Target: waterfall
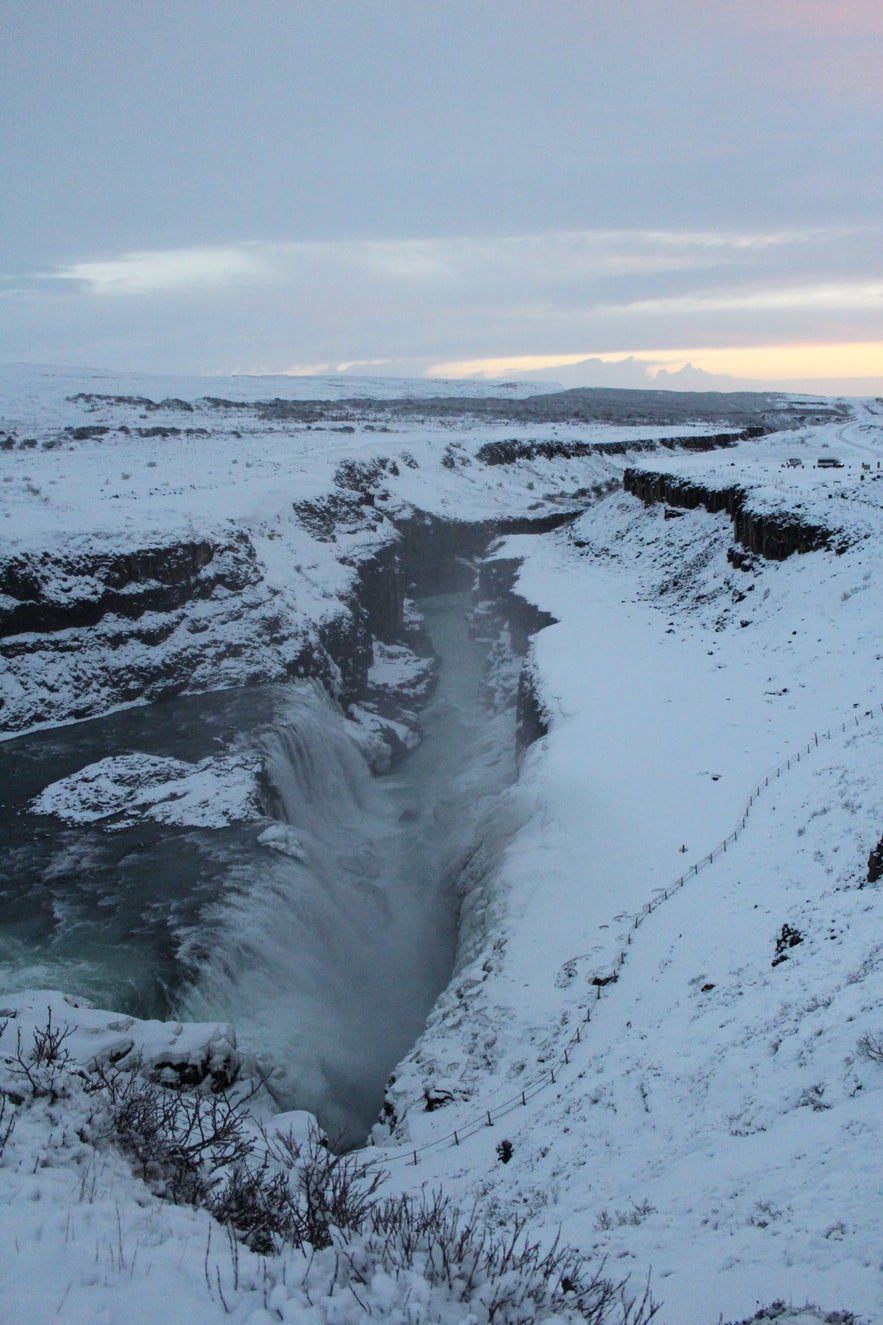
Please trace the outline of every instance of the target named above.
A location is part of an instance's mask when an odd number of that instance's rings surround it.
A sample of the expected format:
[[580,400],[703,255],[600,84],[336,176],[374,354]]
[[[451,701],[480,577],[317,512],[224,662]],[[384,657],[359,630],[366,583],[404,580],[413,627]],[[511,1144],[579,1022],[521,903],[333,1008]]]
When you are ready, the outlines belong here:
[[375,779],[347,732],[345,719],[316,684],[293,686],[289,708],[264,739],[265,803],[274,822],[262,832],[260,858],[234,869],[222,898],[203,917],[183,957],[196,972],[176,1011],[186,1019],[226,1018],[235,1025],[241,1046],[263,1052],[269,1087],[281,1108],[300,1107],[314,1111],[332,1136],[360,1142],[376,1118],[388,1074],[417,1039],[432,1004],[451,976],[457,939],[454,893],[459,869],[488,800],[511,780],[514,771],[512,714],[490,716],[482,696],[486,649],[467,635],[466,595],[447,595],[425,604],[429,628],[442,662],[439,688],[422,716],[425,740],[391,775]]
[[390,802],[345,730],[345,720],[317,686],[295,686],[288,714],[264,739],[267,808],[283,830],[261,833],[265,845],[253,863],[235,868],[223,898],[205,914],[185,959],[198,965],[195,977],[181,999],[179,1015],[187,1019],[222,1016],[232,1021],[243,1045],[259,1047],[268,1073],[268,1085],[281,1107],[307,1107],[318,1114],[329,1133],[348,1141],[364,1133],[377,1108],[387,1070],[412,1040],[426,1010],[414,929],[417,910],[399,866],[399,831]]
[[[50,984],[109,1008],[146,1017],[230,1021],[243,1051],[257,1058],[280,1108],[311,1108],[332,1136],[360,1142],[376,1119],[388,1075],[416,1041],[434,1001],[451,976],[457,943],[456,901],[462,865],[497,794],[514,776],[514,714],[489,712],[484,694],[488,644],[469,637],[467,594],[463,593],[423,600],[426,623],[441,663],[438,687],[420,715],[424,741],[390,774],[373,777],[344,716],[316,683],[303,682],[189,696],[18,739],[0,773],[0,799],[8,804],[5,876],[0,881],[0,980],[9,990]],[[225,784],[216,770],[239,759],[245,786],[260,765],[260,809],[240,796],[230,817],[163,815],[194,801],[207,805]],[[172,760],[188,765],[188,801],[163,793],[158,818],[132,808]],[[34,798],[72,776],[87,814],[79,820],[56,818]],[[115,796],[106,818],[94,817],[92,799]],[[125,782],[137,767],[141,781]]]

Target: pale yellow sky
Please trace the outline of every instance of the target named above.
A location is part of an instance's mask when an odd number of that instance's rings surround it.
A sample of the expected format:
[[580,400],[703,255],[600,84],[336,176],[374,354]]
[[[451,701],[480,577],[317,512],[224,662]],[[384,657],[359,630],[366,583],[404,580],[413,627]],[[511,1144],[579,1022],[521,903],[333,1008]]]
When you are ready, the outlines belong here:
[[590,358],[612,363],[631,358],[647,364],[651,372],[658,369],[676,371],[688,364],[707,372],[762,381],[789,379],[883,377],[883,341],[841,344],[771,345],[720,347],[698,347],[660,350],[648,349],[614,353],[589,349],[578,353],[555,355],[529,355],[447,361],[434,364],[428,371],[430,376],[461,377],[476,375],[494,378],[514,373],[547,369],[575,364]]

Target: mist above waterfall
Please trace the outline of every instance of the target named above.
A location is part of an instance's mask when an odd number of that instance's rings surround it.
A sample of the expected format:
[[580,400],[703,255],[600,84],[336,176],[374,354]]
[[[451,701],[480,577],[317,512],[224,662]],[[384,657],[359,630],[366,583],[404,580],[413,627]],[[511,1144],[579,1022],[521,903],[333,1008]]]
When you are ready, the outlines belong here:
[[511,779],[514,770],[512,715],[492,716],[481,697],[486,650],[467,634],[467,595],[449,595],[426,601],[427,622],[441,663],[439,687],[422,717],[424,742],[392,775],[376,780],[347,732],[344,718],[316,684],[293,686],[287,713],[264,738],[267,809],[286,831],[265,831],[262,859],[234,871],[223,898],[209,909],[181,956],[197,971],[175,1009],[185,1019],[226,1018],[235,1023],[241,1044],[261,1053],[269,1087],[280,1107],[305,1107],[315,1111],[331,1134],[352,1142],[365,1134],[376,1117],[387,1075],[419,1034],[430,1006],[451,975],[457,940],[454,888],[458,866],[488,799]]
[[423,742],[388,775],[375,777],[345,715],[314,680],[193,696],[19,739],[0,792],[13,809],[6,874],[0,882],[0,974],[7,989],[53,986],[136,1016],[230,1021],[243,1051],[258,1062],[278,1106],[312,1109],[331,1135],[347,1143],[362,1139],[378,1116],[388,1075],[417,1039],[432,1003],[450,978],[457,945],[456,884],[461,862],[493,797],[514,775],[514,715],[490,711],[484,696],[489,642],[470,638],[466,592],[424,600],[426,623],[440,661],[438,687],[420,714]]

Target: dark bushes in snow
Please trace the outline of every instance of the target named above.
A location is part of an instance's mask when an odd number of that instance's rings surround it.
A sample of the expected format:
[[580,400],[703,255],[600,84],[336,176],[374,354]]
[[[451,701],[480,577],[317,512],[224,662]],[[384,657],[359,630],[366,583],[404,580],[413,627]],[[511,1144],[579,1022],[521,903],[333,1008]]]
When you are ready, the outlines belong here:
[[[591,1325],[648,1325],[659,1310],[648,1289],[630,1297],[625,1280],[607,1278],[603,1264],[592,1266],[581,1253],[556,1241],[547,1250],[531,1239],[518,1218],[503,1232],[484,1223],[475,1207],[466,1214],[440,1192],[382,1198],[378,1193],[385,1174],[359,1154],[333,1154],[317,1127],[303,1140],[262,1130],[246,1111],[246,1100],[206,1089],[196,1092],[147,1081],[138,1070],[74,1064],[64,1042],[69,1034],[49,1021],[26,1048],[19,1034],[15,1053],[3,1065],[21,1089],[0,1091],[0,1155],[13,1130],[14,1120],[3,1123],[8,1103],[50,1105],[66,1098],[83,1113],[80,1140],[115,1145],[132,1158],[137,1174],[164,1200],[203,1207],[228,1228],[232,1247],[239,1241],[264,1257],[294,1247],[311,1258],[322,1252],[333,1255],[336,1268],[328,1296],[339,1283],[370,1316],[370,1301],[376,1277],[406,1286],[418,1279],[431,1288],[447,1320],[455,1310],[477,1325],[526,1325],[534,1321],[587,1322]],[[504,1162],[512,1155],[512,1145],[504,1141],[497,1150]]]
[[786,960],[789,954],[789,950],[803,941],[803,935],[797,928],[785,923],[775,941],[775,953],[771,965],[775,966]]

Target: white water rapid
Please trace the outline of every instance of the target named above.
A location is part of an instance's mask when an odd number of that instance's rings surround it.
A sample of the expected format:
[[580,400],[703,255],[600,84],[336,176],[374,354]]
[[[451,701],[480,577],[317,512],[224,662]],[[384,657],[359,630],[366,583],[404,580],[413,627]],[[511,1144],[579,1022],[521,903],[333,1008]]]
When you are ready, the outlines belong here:
[[345,1143],[361,1140],[376,1118],[388,1074],[414,1042],[437,995],[450,977],[457,939],[453,892],[458,866],[485,808],[514,775],[514,715],[491,715],[482,697],[485,649],[468,636],[465,595],[445,595],[422,603],[441,666],[439,685],[422,718],[424,741],[389,777],[373,778],[338,712],[315,685],[294,687],[286,719],[264,738],[271,809],[279,822],[258,863],[237,864],[221,899],[204,913],[186,956],[197,974],[177,1002],[176,1015],[188,1019],[225,1018],[235,1024],[240,1044],[264,1056],[269,1086],[281,1107],[311,1108],[331,1135]]

